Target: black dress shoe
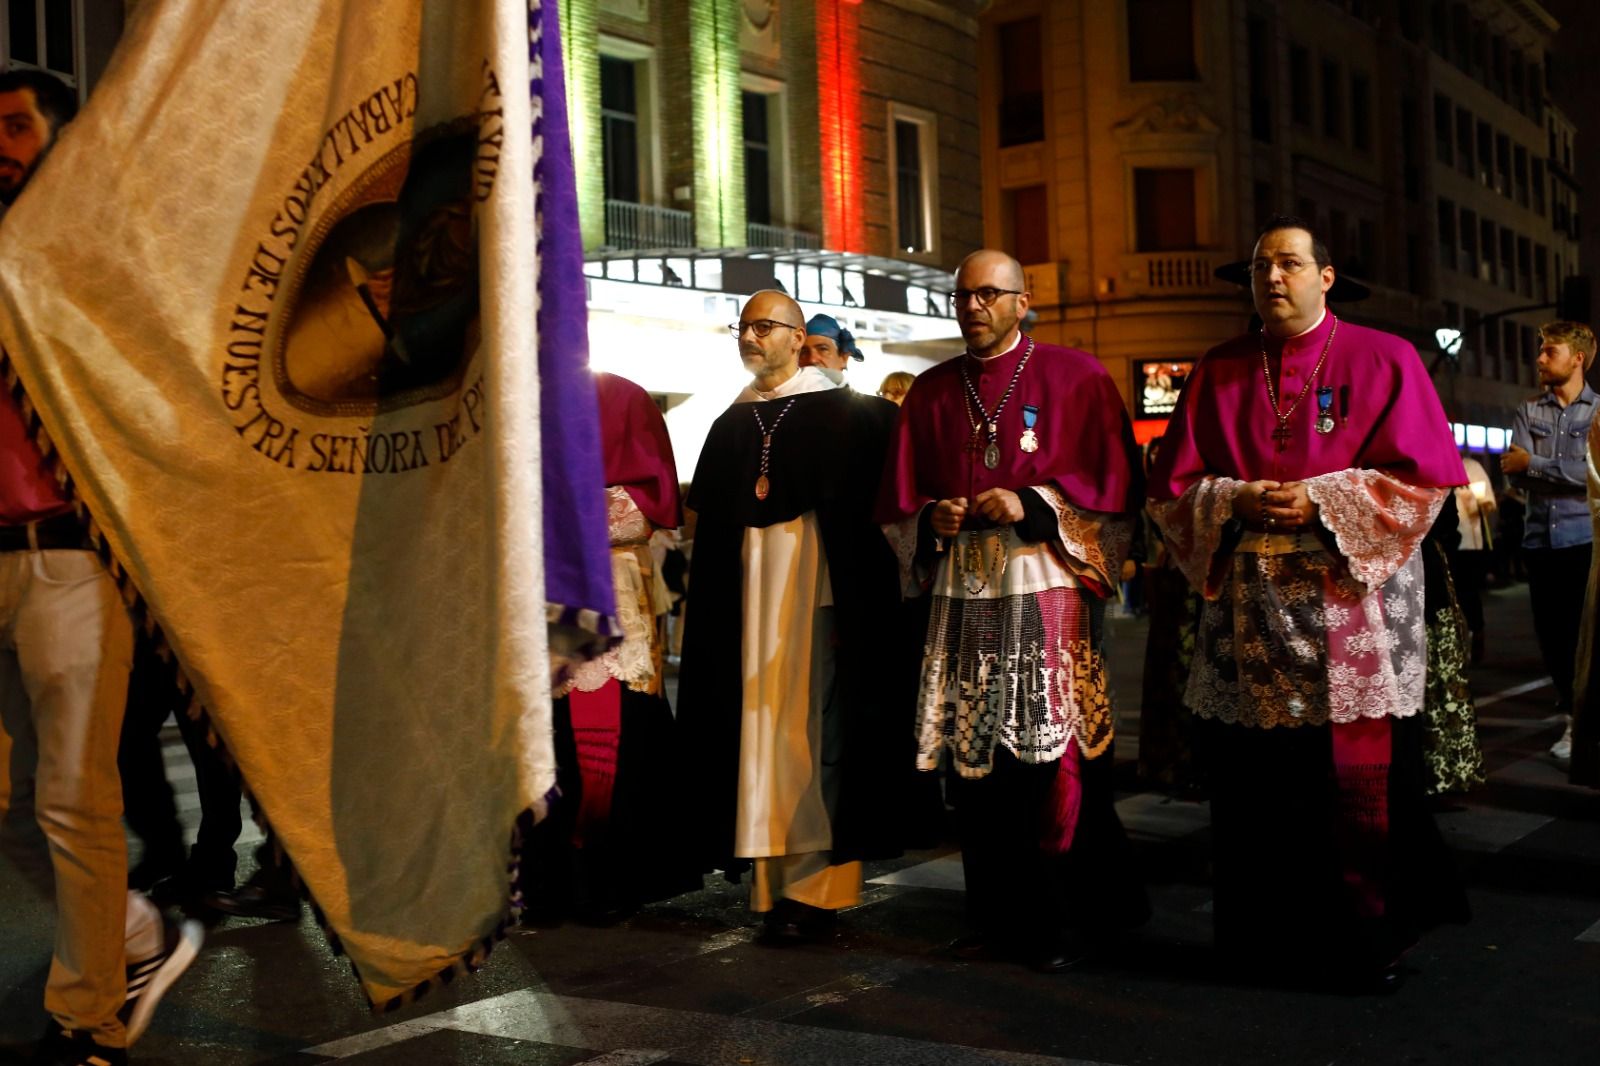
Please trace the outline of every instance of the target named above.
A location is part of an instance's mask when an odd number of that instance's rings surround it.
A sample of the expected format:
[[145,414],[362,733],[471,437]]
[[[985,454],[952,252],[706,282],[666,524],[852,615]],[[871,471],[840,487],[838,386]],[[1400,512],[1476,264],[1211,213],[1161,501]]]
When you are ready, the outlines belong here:
[[1042,973],[1059,973],[1071,967],[1083,957],[1081,952],[1075,953],[1071,951],[1067,942],[1057,938],[1048,938],[1028,951],[1023,960],[1034,971]]
[[979,961],[995,958],[995,952],[989,938],[984,933],[971,933],[958,938],[949,945],[949,952],[954,958],[965,961]]
[[297,921],[300,915],[300,900],[293,894],[254,883],[248,883],[233,890],[205,893],[197,899],[200,905],[230,916],[264,919],[271,921]]
[[762,930],[757,939],[757,943],[771,947],[789,947],[806,943],[808,939],[798,923],[794,921],[775,920],[777,921],[764,921]]
[[1371,995],[1391,995],[1399,991],[1405,983],[1406,973],[1399,964],[1392,964],[1368,976],[1365,993]]
[[791,946],[804,943],[820,943],[831,939],[837,931],[837,912],[811,906],[787,899],[781,899],[763,918],[763,929],[757,941],[770,946]]
[[1348,973],[1341,978],[1336,978],[1331,985],[1325,984],[1321,987],[1341,994],[1355,996],[1387,996],[1398,992],[1405,984],[1406,972],[1400,963],[1396,962],[1377,969]]

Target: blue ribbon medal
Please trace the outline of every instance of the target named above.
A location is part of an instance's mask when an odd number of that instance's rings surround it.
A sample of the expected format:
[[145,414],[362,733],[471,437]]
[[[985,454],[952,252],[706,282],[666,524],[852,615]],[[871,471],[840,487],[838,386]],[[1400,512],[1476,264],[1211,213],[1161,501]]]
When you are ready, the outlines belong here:
[[1025,428],[1018,445],[1022,451],[1028,453],[1037,452],[1039,445],[1039,441],[1034,429],[1038,416],[1038,406],[1024,405],[1022,409]]
[[1318,416],[1315,423],[1315,429],[1320,434],[1326,434],[1331,432],[1335,426],[1332,410],[1335,390],[1330,386],[1322,386],[1317,389]]

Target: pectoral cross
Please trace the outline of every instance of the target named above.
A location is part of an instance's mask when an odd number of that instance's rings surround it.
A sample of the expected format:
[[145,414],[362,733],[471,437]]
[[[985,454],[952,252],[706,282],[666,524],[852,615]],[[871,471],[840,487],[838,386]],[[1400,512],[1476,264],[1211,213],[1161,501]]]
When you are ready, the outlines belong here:
[[1280,422],[1277,428],[1273,431],[1272,436],[1276,444],[1276,450],[1280,452],[1284,451],[1293,436],[1293,432],[1287,423]]

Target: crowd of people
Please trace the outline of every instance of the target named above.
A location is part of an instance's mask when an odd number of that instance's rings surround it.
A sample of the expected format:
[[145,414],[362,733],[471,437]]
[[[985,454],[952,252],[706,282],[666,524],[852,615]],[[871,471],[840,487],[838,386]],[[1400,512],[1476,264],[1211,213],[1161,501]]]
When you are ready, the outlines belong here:
[[[713,425],[684,497],[662,413],[637,384],[596,374],[620,644],[562,681],[553,715],[561,798],[526,840],[521,882],[529,921],[613,921],[646,903],[697,889],[709,871],[743,882],[770,945],[826,940],[862,892],[862,863],[933,843],[948,809],[960,844],[971,932],[954,951],[1061,971],[1079,938],[1108,942],[1152,915],[1112,800],[1115,717],[1106,671],[1106,618],[1137,534],[1157,574],[1140,763],[1153,782],[1211,800],[1215,939],[1220,959],[1239,974],[1365,993],[1394,989],[1402,956],[1434,923],[1468,919],[1467,901],[1425,797],[1483,780],[1465,668],[1482,650],[1488,476],[1463,465],[1437,394],[1415,350],[1401,338],[1343,320],[1327,305],[1334,263],[1309,222],[1280,216],[1263,228],[1250,261],[1257,326],[1205,353],[1187,380],[1160,445],[1140,454],[1117,386],[1095,355],[1038,341],[1021,329],[1031,300],[1021,266],[1002,251],[979,250],[961,262],[950,297],[966,349],[918,376],[890,374],[873,397],[846,384],[846,367],[863,356],[849,330],[775,290],[754,293],[729,328],[750,381]],[[141,650],[116,590],[10,399],[0,399],[1,810],[11,831],[31,806],[52,860],[59,921],[41,1061],[117,1064],[201,945],[200,923],[164,917],[151,898],[202,913],[292,919],[300,904],[263,854],[251,881],[235,886],[239,791],[200,736],[191,736],[205,820],[186,854],[160,774],[156,731],[169,708],[140,681]],[[1589,327],[1557,322],[1542,331],[1541,396],[1522,407],[1503,470],[1528,499],[1522,539],[1539,636],[1564,714],[1589,703],[1559,746],[1578,772],[1595,774],[1593,579],[1582,601],[1599,480]],[[45,74],[0,74],[0,191],[9,204],[73,109],[72,95]],[[684,525],[686,507],[695,523],[689,574],[660,541]],[[145,852],[130,876],[120,821],[124,808]],[[665,698],[669,653],[681,657],[676,708]]]

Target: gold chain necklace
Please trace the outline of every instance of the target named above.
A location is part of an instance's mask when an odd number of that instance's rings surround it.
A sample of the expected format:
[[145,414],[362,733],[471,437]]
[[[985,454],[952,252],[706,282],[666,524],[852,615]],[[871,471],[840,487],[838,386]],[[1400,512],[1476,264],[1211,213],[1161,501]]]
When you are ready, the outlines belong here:
[[1263,373],[1277,427],[1272,434],[1278,451],[1283,452],[1292,436],[1288,421],[1310,390],[1323,366],[1336,334],[1339,320],[1329,312],[1334,321],[1315,367],[1308,377],[1287,411],[1280,411],[1278,393],[1271,376],[1269,359],[1265,342],[1265,332],[1264,325],[1258,335],[1262,359]]

